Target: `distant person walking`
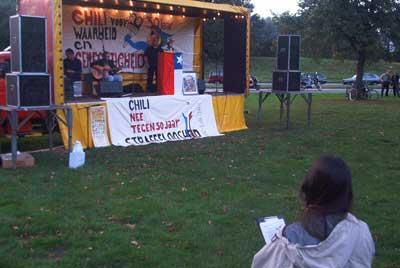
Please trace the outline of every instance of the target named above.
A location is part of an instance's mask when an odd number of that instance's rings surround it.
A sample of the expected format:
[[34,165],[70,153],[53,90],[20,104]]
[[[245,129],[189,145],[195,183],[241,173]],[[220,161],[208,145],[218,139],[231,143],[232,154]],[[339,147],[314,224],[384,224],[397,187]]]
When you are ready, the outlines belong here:
[[400,77],[398,72],[397,72],[392,76],[392,80],[393,92],[394,96],[399,96],[400,98],[399,87],[399,81]]
[[380,77],[381,85],[382,85],[381,96],[383,97],[385,89],[386,91],[385,96],[388,96],[389,92],[389,90],[390,84],[392,80],[392,75],[391,77],[390,71],[387,71],[381,75]]

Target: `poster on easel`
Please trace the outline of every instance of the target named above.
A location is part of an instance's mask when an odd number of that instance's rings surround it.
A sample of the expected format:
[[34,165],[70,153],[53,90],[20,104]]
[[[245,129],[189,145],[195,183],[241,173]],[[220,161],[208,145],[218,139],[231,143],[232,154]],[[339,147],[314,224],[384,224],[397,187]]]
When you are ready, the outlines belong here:
[[89,114],[91,131],[93,142],[95,148],[106,147],[110,146],[110,142],[109,142],[107,121],[106,114],[106,107],[104,106],[94,106],[89,108]]

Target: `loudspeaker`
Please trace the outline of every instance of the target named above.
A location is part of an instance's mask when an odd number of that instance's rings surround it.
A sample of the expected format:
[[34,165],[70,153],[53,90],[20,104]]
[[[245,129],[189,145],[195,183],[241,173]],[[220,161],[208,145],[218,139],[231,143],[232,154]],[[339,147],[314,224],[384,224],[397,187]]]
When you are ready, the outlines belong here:
[[300,44],[301,40],[299,35],[293,35],[291,36],[290,37],[290,43],[289,58],[290,56],[289,63],[289,70],[294,70],[299,71],[300,69]]
[[17,15],[10,17],[10,33],[11,55],[11,72],[22,72],[45,73],[47,72],[47,62],[46,31],[46,18],[42,17],[24,16]]
[[278,38],[277,62],[277,70],[287,70],[296,71],[300,70],[300,51],[301,39],[299,35],[280,35]]
[[123,87],[122,82],[116,81],[100,81],[99,86],[99,95],[102,96],[115,96],[123,94]]
[[286,71],[274,71],[273,74],[273,83],[272,85],[273,91],[287,91],[288,85],[288,72]]
[[289,71],[288,74],[288,90],[291,91],[300,91],[301,89],[301,72],[299,71]]
[[206,84],[204,80],[198,79],[197,81],[198,93],[201,95],[205,93],[206,89]]
[[278,38],[278,42],[277,61],[277,70],[288,70],[289,68],[289,48],[290,50],[289,41],[289,36],[279,36]]
[[301,72],[297,71],[276,71],[274,72],[273,73],[273,86],[272,84],[273,91],[300,91],[300,84]]
[[50,87],[50,76],[47,74],[33,74],[11,73],[6,75],[7,91],[7,105],[11,106],[22,107],[41,107],[48,106],[52,104],[51,98]]

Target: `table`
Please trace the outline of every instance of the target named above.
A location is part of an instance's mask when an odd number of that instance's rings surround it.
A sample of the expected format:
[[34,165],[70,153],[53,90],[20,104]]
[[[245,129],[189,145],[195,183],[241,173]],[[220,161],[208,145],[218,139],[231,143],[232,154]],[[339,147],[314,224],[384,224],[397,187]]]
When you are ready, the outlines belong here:
[[297,97],[297,96],[301,96],[304,101],[306,102],[307,106],[307,126],[310,127],[311,125],[311,117],[312,99],[313,93],[318,91],[307,90],[309,91],[275,91],[269,90],[262,89],[258,90],[254,90],[250,93],[258,94],[259,98],[257,118],[259,121],[262,117],[262,107],[263,105],[270,95],[275,95],[280,102],[280,122],[282,122],[283,115],[285,106],[286,108],[286,128],[289,129],[290,127],[291,106],[294,101]]
[[[17,155],[17,134],[18,130],[30,120],[35,113],[42,111],[48,111],[48,117],[46,120],[46,127],[49,133],[49,146],[51,151],[53,148],[53,132],[56,125],[55,119],[58,119],[58,121],[64,124],[68,129],[68,144],[69,152],[73,151],[72,150],[72,111],[70,107],[66,105],[54,105],[42,107],[22,107],[8,106],[0,105],[0,111],[4,111],[8,114],[6,118],[0,118],[0,125],[7,119],[9,120],[11,128],[11,151],[12,157],[13,169],[16,169]],[[28,114],[20,123],[18,120],[18,112],[27,112]],[[66,120],[65,120],[57,115],[57,110],[63,110],[66,116]]]

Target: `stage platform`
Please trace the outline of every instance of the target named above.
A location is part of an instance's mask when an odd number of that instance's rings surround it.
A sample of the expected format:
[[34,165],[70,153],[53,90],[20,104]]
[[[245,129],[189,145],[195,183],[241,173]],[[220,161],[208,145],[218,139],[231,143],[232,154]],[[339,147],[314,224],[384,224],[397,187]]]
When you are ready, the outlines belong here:
[[[235,94],[213,93],[211,94],[206,94],[212,96],[212,104],[217,128],[220,133],[225,133],[247,129],[247,128],[244,116],[245,102],[245,94]],[[72,138],[72,144],[74,144],[78,139],[82,144],[84,148],[93,148],[94,146],[90,128],[90,123],[89,108],[97,106],[103,106],[107,107],[107,103],[104,99],[93,97],[82,97],[66,102],[66,105],[71,108],[73,117]],[[139,98],[150,98],[160,96],[156,94],[140,93],[141,94],[128,95],[123,98]],[[65,147],[68,148],[68,130],[60,124],[60,129],[63,139]],[[195,96],[187,96],[189,98],[203,95],[197,95]],[[185,96],[177,96],[181,98],[185,98]],[[172,95],[169,97],[173,98],[176,97]],[[60,114],[61,118],[64,115]]]

